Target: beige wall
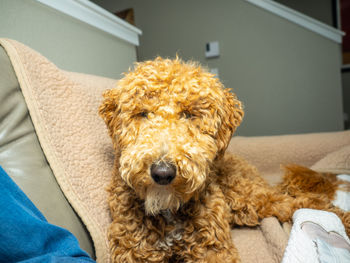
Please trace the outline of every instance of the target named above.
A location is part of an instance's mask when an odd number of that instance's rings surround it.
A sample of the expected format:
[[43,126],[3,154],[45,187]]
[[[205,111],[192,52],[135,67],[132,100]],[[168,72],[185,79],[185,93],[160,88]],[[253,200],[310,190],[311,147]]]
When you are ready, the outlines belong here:
[[[246,106],[246,118],[237,132],[241,135],[268,135],[343,130],[342,96],[340,70],[340,46],[336,43],[246,2],[242,0],[224,0],[220,1],[202,0],[179,0],[175,1],[153,0],[144,1],[140,0],[94,0],[112,13],[130,7],[134,7],[136,24],[143,32],[138,53],[141,60],[153,58],[157,55],[174,57],[177,52],[185,59],[193,59],[219,69],[220,78],[227,87],[232,87]],[[221,53],[219,58],[209,60],[204,58],[205,42],[219,40]]]
[[125,71],[136,59],[136,54],[135,47],[126,42],[86,24],[43,5],[33,0],[0,0],[0,37],[11,38],[19,41],[38,51],[61,68],[66,70],[92,74],[114,78],[119,78],[121,72]]

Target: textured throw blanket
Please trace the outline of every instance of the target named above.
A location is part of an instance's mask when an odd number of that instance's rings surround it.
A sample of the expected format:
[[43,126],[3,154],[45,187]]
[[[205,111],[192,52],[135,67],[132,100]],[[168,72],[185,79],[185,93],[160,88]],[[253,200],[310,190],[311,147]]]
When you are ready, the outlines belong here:
[[[104,123],[98,115],[97,110],[102,100],[102,95],[103,90],[115,87],[115,80],[88,75],[67,72],[59,69],[44,57],[26,46],[13,40],[0,39],[0,44],[4,47],[10,58],[18,79],[42,148],[57,180],[63,192],[90,232],[94,244],[98,263],[110,262],[108,244],[106,232],[110,221],[105,188],[110,180],[113,161],[113,148]],[[229,147],[230,151],[241,155],[257,166],[265,178],[273,184],[280,179],[281,173],[278,166],[282,163],[298,163],[315,169],[349,173],[350,167],[350,132],[343,132],[301,135],[278,136],[254,138],[237,137],[233,139]],[[233,230],[233,239],[240,252],[243,262],[280,262],[288,239],[288,225],[281,226],[275,218],[269,218],[262,221],[261,226],[254,228],[241,228]]]

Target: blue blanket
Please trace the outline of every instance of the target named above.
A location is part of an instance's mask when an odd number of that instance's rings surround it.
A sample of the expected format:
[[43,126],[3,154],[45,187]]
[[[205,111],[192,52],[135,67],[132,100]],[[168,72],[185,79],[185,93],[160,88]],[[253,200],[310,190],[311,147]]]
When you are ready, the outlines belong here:
[[94,261],[79,246],[77,239],[68,231],[60,227],[50,224],[36,207],[6,173],[0,166],[0,262],[4,262],[9,263],[13,262],[34,263],[58,262],[63,263],[93,263]]

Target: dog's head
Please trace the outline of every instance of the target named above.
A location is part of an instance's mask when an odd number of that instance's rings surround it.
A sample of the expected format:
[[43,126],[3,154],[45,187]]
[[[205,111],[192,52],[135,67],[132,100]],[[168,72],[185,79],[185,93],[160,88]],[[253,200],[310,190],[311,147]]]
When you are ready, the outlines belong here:
[[103,102],[99,109],[100,114],[106,123],[116,151],[120,166],[119,171],[122,178],[136,193],[141,199],[145,200],[145,208],[147,213],[156,214],[165,209],[176,210],[203,188],[209,175],[211,164],[224,153],[235,130],[239,125],[243,117],[243,111],[241,103],[233,93],[223,87],[219,80],[195,63],[186,63],[177,58],[173,60],[158,58],[153,61],[147,61],[136,65],[135,69],[125,74],[125,77],[118,82],[117,88],[105,92]]

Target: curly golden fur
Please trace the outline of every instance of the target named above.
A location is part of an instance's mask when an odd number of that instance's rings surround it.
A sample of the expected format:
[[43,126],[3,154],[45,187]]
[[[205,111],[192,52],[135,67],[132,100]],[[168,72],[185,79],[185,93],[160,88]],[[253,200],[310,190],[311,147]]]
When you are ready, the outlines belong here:
[[[118,87],[104,92],[104,100],[98,111],[106,123],[114,145],[116,157],[113,179],[109,187],[109,203],[113,221],[109,229],[109,238],[114,262],[239,262],[239,255],[231,240],[230,228],[239,225],[257,226],[262,218],[274,216],[283,222],[290,220],[294,210],[303,207],[324,209],[336,212],[341,218],[349,232],[350,220],[349,214],[331,206],[334,191],[326,195],[318,192],[310,193],[309,189],[299,189],[297,185],[305,185],[302,179],[293,182],[291,166],[284,184],[277,187],[271,187],[260,177],[257,170],[243,159],[224,153],[232,135],[241,122],[244,114],[242,104],[230,90],[224,88],[220,81],[197,64],[192,62],[184,62],[177,58],[173,60],[157,58],[136,65],[135,69],[129,72],[118,83]],[[321,179],[311,173],[309,177],[316,182]],[[330,181],[325,183],[336,189],[336,183]]]

